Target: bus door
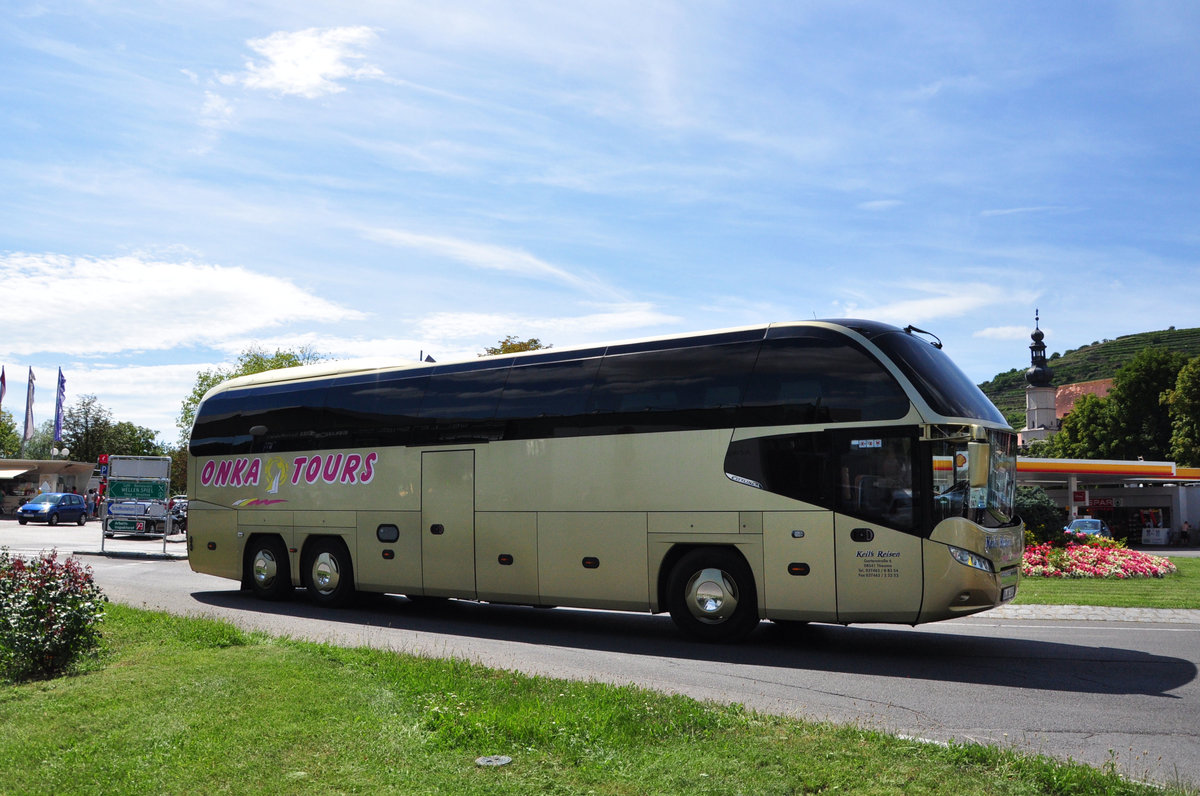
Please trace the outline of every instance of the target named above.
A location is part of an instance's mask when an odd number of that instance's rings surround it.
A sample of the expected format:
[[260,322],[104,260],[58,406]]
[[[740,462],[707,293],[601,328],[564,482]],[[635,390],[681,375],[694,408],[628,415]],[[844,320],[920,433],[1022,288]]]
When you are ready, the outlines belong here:
[[857,622],[862,621],[915,623],[920,611],[923,587],[922,541],[919,537],[855,518],[839,514],[834,517],[835,531],[837,590],[837,614],[839,622]]
[[474,561],[475,534],[474,521],[474,452],[469,450],[423,452],[422,457],[421,490],[422,539],[421,552],[424,595],[471,598],[476,596]]
[[923,590],[922,540],[915,532],[919,518],[913,495],[920,483],[914,481],[916,437],[911,429],[858,429],[833,435],[839,469],[834,526],[837,585],[837,613],[839,622],[874,621],[915,623],[919,614]]

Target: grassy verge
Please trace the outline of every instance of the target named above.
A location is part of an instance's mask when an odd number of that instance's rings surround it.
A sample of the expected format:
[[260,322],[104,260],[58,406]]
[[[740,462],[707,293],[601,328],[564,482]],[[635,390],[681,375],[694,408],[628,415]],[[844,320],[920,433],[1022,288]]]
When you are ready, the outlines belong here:
[[[244,633],[225,623],[167,616],[112,604],[106,623],[104,659],[80,675],[40,683],[0,686],[0,791],[15,793],[521,793],[777,793],[844,792],[868,794],[1149,794],[1163,791],[1125,781],[1111,772],[974,745],[936,746],[857,729],[806,723],[624,687],[556,681],[491,670],[463,662],[419,659],[379,650],[345,649]],[[509,755],[510,766],[483,768],[474,762],[482,755]]]
[[1015,604],[1082,605],[1125,607],[1200,609],[1200,558],[1171,558],[1178,571],[1174,574],[1161,578],[1142,578],[1125,580],[1097,579],[1022,578]]

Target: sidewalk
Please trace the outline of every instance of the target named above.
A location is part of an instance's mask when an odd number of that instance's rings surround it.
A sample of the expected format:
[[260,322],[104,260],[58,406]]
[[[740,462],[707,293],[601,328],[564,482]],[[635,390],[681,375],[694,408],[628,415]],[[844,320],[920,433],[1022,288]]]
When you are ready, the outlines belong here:
[[1200,624],[1200,610],[1190,609],[1119,608],[1115,607],[1064,605],[1015,605],[1009,604],[974,615],[980,618],[989,618],[1007,620],[1063,620],[1086,621],[1112,621],[1146,623]]

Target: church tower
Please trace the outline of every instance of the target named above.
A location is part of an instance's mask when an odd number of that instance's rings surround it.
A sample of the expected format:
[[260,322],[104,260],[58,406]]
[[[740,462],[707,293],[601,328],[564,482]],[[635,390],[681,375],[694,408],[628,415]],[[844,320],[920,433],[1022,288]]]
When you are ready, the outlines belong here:
[[1035,330],[1031,335],[1031,367],[1025,372],[1026,388],[1026,425],[1018,434],[1018,445],[1026,445],[1035,440],[1046,439],[1058,430],[1058,424],[1056,413],[1056,389],[1051,385],[1052,370],[1048,367],[1045,352],[1044,334],[1040,329],[1040,316],[1035,310]]

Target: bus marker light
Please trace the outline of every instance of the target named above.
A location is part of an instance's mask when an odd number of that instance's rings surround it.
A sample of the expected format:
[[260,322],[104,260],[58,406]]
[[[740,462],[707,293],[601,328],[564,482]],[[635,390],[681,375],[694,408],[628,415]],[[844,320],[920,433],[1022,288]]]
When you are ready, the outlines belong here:
[[794,576],[807,576],[810,572],[810,568],[807,563],[797,562],[788,564],[788,573]]
[[207,549],[211,551],[215,550],[216,548],[216,543],[212,541],[211,541],[207,543]]
[[805,537],[805,532],[802,530],[793,530],[791,533],[792,538],[800,539]]
[[395,554],[393,549],[384,549],[382,552],[382,557],[386,560],[390,560],[394,559]]
[[582,566],[587,569],[597,569],[600,563],[598,558],[589,556],[582,559]]
[[498,563],[505,566],[509,566],[513,564],[514,560],[513,556],[509,554],[500,554],[498,557]]

